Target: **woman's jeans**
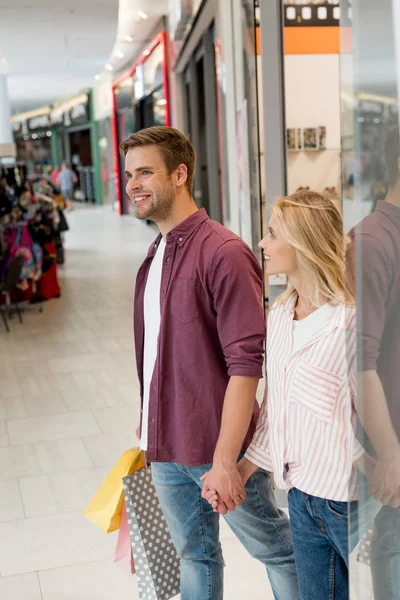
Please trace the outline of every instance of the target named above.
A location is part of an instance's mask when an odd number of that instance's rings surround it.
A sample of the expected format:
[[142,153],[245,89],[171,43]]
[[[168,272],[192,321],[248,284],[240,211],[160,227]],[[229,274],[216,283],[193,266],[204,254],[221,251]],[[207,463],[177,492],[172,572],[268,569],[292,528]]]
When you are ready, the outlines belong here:
[[[187,467],[174,463],[153,463],[152,468],[154,484],[174,543],[181,561],[181,600],[223,600],[223,569],[224,565],[219,536],[219,515],[215,513],[209,503],[201,497],[202,483],[200,479],[213,465],[206,465]],[[234,512],[230,512],[224,517],[233,531],[251,555],[265,565],[276,600],[296,600],[300,598],[288,519],[284,512],[278,509],[272,489],[270,474],[260,468],[248,481],[245,488],[247,497]]]
[[349,596],[348,555],[348,509],[353,503],[331,501],[306,494],[294,488],[290,490],[288,496],[291,528],[300,592],[302,600],[347,600]]

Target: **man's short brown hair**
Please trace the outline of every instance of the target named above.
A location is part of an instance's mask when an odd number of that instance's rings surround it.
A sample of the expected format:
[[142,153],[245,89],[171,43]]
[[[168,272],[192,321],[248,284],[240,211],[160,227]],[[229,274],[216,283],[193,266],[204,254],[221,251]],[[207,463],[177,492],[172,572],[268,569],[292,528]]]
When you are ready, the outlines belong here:
[[187,176],[186,187],[191,195],[196,164],[196,152],[189,138],[176,129],[165,126],[153,126],[155,127],[146,128],[134,133],[120,145],[120,151],[125,157],[130,149],[140,147],[153,145],[157,147],[160,153],[169,175],[181,164],[185,164],[187,168]]

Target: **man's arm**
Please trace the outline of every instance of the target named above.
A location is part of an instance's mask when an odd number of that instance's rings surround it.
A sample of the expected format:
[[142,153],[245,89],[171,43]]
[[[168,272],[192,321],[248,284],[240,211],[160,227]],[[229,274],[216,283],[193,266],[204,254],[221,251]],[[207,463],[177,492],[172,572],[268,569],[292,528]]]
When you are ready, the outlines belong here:
[[369,482],[369,493],[384,504],[389,504],[395,507],[400,506],[399,492],[400,488],[400,449],[398,439],[391,420],[383,387],[376,370],[370,370],[359,374],[358,378],[359,386],[362,396],[362,409],[358,411],[361,423],[377,455],[375,465],[370,464],[366,472]]
[[[400,452],[398,440],[391,420],[383,387],[377,372],[377,362],[380,352],[381,340],[386,320],[386,302],[391,283],[390,262],[386,256],[381,242],[368,235],[355,236],[356,251],[361,259],[361,274],[355,272],[358,297],[361,306],[360,317],[357,328],[358,363],[358,386],[357,413],[361,423],[376,453],[376,463],[368,459],[364,466],[362,457],[359,462],[359,468],[365,472],[369,480],[371,494],[383,503],[399,505],[396,499],[400,485]],[[351,257],[350,264],[354,270],[354,244],[347,248],[348,258]]]
[[234,510],[246,496],[244,489],[243,480],[238,470],[237,462],[250,422],[254,406],[254,401],[258,384],[258,378],[232,376],[229,382],[225,397],[220,434],[214,454],[213,467],[206,477],[203,492],[205,498],[209,490],[217,490],[220,498],[229,510]]
[[258,382],[262,375],[263,352],[265,336],[265,327],[262,300],[262,274],[260,266],[251,250],[238,240],[232,240],[217,251],[209,283],[217,316],[218,335],[224,355],[230,379],[225,396],[220,434],[215,450],[213,467],[205,479],[203,493],[204,498],[210,489],[215,489],[229,510],[233,510],[236,506],[240,505],[245,496],[243,481],[237,469],[237,462],[250,422],[254,406]]

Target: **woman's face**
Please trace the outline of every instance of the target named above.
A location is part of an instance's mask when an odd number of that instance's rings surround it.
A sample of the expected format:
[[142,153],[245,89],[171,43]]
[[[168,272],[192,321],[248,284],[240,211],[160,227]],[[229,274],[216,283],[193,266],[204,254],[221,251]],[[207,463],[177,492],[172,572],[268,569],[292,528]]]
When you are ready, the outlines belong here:
[[278,224],[275,215],[272,215],[269,225],[269,230],[267,236],[260,241],[259,246],[262,249],[265,260],[267,275],[271,275],[284,274],[290,276],[296,271],[297,267],[296,252],[289,244],[284,237],[281,232]]

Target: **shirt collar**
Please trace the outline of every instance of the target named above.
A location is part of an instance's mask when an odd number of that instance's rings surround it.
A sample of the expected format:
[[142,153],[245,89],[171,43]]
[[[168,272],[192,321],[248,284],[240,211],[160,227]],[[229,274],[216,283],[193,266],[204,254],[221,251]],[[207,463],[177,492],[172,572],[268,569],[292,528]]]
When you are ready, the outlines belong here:
[[[205,221],[209,219],[208,215],[205,209],[203,208],[197,211],[176,227],[167,234],[166,242],[169,243],[175,241],[179,246],[183,246],[199,226]],[[148,258],[154,257],[162,237],[160,233],[148,251]]]
[[[346,329],[348,326],[349,319],[354,307],[342,303],[338,303],[335,310],[332,320],[330,324],[329,331],[333,330],[335,328],[339,328]],[[297,294],[293,293],[286,303],[284,307],[287,312],[291,317],[293,319],[295,311],[295,307],[297,300]]]

